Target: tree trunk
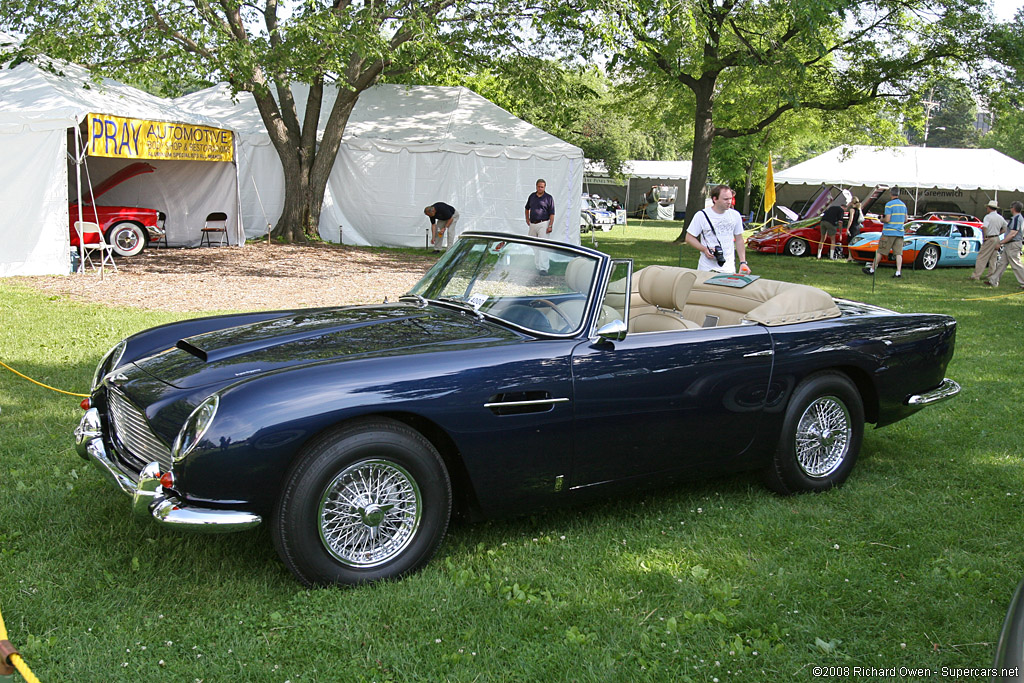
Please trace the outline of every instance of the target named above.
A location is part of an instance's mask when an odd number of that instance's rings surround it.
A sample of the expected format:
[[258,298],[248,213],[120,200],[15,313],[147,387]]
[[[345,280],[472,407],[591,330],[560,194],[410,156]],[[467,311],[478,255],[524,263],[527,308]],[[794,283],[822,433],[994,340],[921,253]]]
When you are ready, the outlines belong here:
[[718,73],[705,73],[693,89],[696,100],[693,150],[689,190],[686,206],[686,218],[683,230],[674,242],[681,243],[685,241],[686,228],[700,210],[704,209],[712,143],[714,132],[713,113],[715,84],[717,80]]
[[746,175],[745,192],[743,203],[743,216],[750,216],[750,208],[752,188],[752,176],[756,161],[756,157],[751,156]]
[[[334,165],[348,119],[359,95],[356,91],[339,88],[327,123],[324,128],[321,140],[317,142],[317,131],[308,127],[318,125],[321,91],[311,87],[307,107],[307,115],[300,130],[295,112],[281,112],[269,94],[258,96],[253,93],[281,163],[284,176],[284,205],[281,214],[271,232],[271,237],[288,242],[304,242],[318,237],[320,217],[327,185]],[[285,120],[293,122],[289,127]]]

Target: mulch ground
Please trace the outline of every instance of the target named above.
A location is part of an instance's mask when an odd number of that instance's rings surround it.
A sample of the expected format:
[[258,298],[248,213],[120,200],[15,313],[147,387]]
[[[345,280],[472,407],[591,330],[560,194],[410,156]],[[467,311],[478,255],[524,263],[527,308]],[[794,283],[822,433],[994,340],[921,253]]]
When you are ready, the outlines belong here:
[[436,254],[410,255],[328,244],[286,245],[249,244],[244,246],[188,249],[147,249],[137,256],[117,260],[117,273],[108,268],[102,275],[94,270],[65,276],[14,277],[9,280],[40,290],[72,299],[115,306],[176,311],[249,310],[328,306],[382,302],[386,296],[391,301],[409,290],[436,260]]

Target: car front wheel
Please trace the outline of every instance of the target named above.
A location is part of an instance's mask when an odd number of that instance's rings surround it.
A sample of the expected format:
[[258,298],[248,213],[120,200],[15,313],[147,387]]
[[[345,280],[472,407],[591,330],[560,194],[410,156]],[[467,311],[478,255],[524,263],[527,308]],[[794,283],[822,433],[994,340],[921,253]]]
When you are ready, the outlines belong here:
[[808,491],[823,491],[842,484],[854,466],[862,441],[864,425],[863,403],[855,386],[846,376],[835,372],[823,372],[807,378],[795,390],[789,401],[779,442],[773,460],[764,472],[766,485],[771,489],[784,495]]
[[786,253],[789,255],[799,257],[806,255],[808,251],[808,245],[807,241],[801,238],[792,238],[786,243],[784,248]]
[[272,538],[282,561],[304,585],[356,584],[395,578],[416,571],[429,561],[444,537],[450,519],[452,496],[448,473],[439,454],[423,436],[403,424],[387,420],[368,420],[350,424],[317,440],[299,458],[287,478],[272,521]]
[[145,247],[148,239],[142,227],[134,223],[122,222],[116,224],[107,231],[106,240],[113,248],[114,253],[123,257],[137,256]]
[[922,269],[928,271],[934,270],[938,265],[940,258],[940,250],[938,246],[934,244],[927,244],[920,252],[917,258],[917,266]]

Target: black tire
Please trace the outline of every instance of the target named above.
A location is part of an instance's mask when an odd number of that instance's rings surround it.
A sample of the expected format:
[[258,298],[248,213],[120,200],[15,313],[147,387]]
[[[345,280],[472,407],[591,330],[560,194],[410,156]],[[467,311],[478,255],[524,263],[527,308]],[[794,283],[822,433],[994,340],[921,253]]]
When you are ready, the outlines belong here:
[[787,241],[784,246],[784,250],[787,255],[798,257],[807,255],[809,251],[809,246],[807,241],[801,238],[795,237]]
[[114,254],[124,257],[136,256],[147,246],[147,235],[144,229],[137,224],[130,222],[120,222],[111,227],[107,232],[105,237],[108,244],[112,245]]
[[928,271],[934,270],[938,265],[941,255],[941,251],[939,246],[935,244],[926,244],[920,251],[917,256],[916,263],[916,267]]
[[778,445],[772,461],[764,472],[765,483],[771,490],[784,495],[802,492],[827,490],[842,484],[850,474],[859,453],[864,429],[864,413],[862,400],[855,386],[845,375],[835,372],[823,372],[808,377],[794,391],[788,404]]
[[383,419],[357,421],[325,435],[305,449],[289,472],[274,514],[271,529],[274,545],[283,562],[304,585],[356,584],[396,578],[419,570],[430,560],[445,535],[451,515],[452,492],[448,473],[438,452],[421,434],[400,423]]

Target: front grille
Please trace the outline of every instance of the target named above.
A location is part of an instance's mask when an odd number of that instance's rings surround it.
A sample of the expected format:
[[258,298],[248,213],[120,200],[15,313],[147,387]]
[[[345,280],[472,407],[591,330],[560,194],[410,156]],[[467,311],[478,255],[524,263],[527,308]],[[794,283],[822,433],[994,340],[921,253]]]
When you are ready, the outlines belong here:
[[159,463],[162,471],[168,471],[171,467],[171,456],[169,448],[151,430],[144,414],[119,391],[112,388],[109,392],[109,413],[112,435],[126,453],[140,469],[147,463],[155,460]]

